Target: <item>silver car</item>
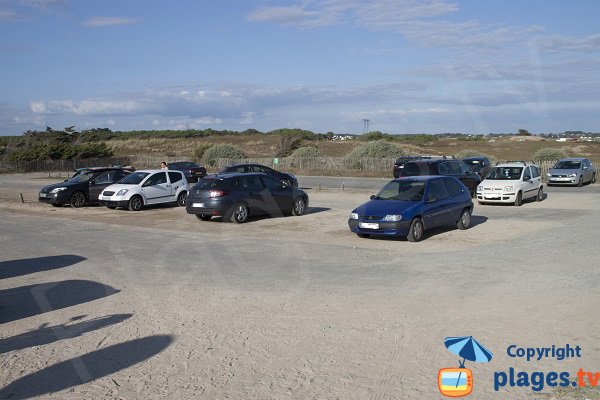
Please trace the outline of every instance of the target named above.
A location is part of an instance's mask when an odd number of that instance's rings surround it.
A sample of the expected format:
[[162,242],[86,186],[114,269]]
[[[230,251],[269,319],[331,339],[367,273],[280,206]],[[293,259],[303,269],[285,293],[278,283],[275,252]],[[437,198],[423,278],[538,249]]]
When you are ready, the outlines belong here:
[[585,158],[567,158],[559,160],[547,173],[548,183],[547,181],[548,186],[557,185],[572,185],[581,186],[585,183],[594,183],[596,180],[596,172],[595,168],[589,159]]

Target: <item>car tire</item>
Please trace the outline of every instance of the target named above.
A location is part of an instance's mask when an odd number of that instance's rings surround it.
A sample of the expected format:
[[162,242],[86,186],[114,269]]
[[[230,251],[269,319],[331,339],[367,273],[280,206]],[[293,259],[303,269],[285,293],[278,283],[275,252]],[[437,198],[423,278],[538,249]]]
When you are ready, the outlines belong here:
[[87,203],[87,199],[85,195],[82,191],[75,191],[70,197],[69,202],[72,208],[78,208],[82,207]]
[[537,194],[536,199],[537,202],[543,201],[544,195],[543,187],[540,187]]
[[143,205],[143,201],[142,197],[138,195],[133,195],[129,201],[128,208],[131,211],[139,211],[142,209]]
[[360,238],[369,238],[370,236],[369,234],[359,233],[357,233],[357,236]]
[[179,195],[177,199],[177,205],[180,206],[185,206],[188,194],[187,195],[187,191],[182,191]]
[[247,221],[249,214],[249,210],[247,205],[243,203],[237,203],[232,209],[231,213],[230,220],[235,223],[243,223]]
[[424,228],[422,220],[419,218],[414,218],[411,223],[407,237],[407,240],[411,242],[417,242],[421,241],[424,235]]
[[469,228],[471,224],[471,215],[470,210],[467,208],[462,211],[462,212],[460,217],[457,223],[457,227],[458,229],[465,230]]
[[591,183],[595,183],[596,181],[596,174],[594,173],[590,182]]
[[522,196],[522,192],[519,191],[517,194],[514,205],[517,207],[521,206],[523,201]]
[[52,203],[50,204],[54,207],[62,207],[62,204],[58,203]]
[[195,214],[197,218],[203,221],[210,221],[212,217],[211,215],[207,215]]
[[291,210],[292,215],[297,216],[303,215],[306,210],[306,204],[303,198],[300,197],[295,199],[292,208],[292,212]]
[[578,181],[577,186],[578,187],[584,186],[583,185],[583,178],[581,175]]

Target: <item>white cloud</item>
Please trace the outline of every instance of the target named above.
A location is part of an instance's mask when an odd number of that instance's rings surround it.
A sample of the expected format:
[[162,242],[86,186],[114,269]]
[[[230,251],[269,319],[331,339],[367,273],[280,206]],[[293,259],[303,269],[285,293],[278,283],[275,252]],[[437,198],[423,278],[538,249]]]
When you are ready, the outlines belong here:
[[89,27],[104,27],[108,26],[129,25],[134,25],[143,22],[141,18],[112,17],[111,17],[93,17],[83,22],[83,25]]
[[537,47],[546,52],[596,52],[600,51],[600,34],[594,34],[582,38],[572,37],[552,36],[540,37],[533,41],[532,45]]
[[14,11],[8,10],[0,10],[0,21],[4,21],[8,22],[13,21],[19,21],[27,18],[22,14]]

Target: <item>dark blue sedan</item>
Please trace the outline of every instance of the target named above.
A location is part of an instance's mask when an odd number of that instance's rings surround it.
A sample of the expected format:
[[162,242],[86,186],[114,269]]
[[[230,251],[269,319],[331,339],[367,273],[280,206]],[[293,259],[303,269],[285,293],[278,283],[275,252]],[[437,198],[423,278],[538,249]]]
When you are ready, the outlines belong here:
[[457,178],[449,176],[414,176],[416,177],[401,178],[390,181],[377,195],[371,197],[370,201],[361,205],[352,211],[348,223],[351,231],[355,233],[360,237],[368,237],[372,235],[406,236],[409,241],[416,242],[422,240],[425,230],[444,225],[455,225],[460,229],[466,229],[470,227],[473,204],[469,190]]

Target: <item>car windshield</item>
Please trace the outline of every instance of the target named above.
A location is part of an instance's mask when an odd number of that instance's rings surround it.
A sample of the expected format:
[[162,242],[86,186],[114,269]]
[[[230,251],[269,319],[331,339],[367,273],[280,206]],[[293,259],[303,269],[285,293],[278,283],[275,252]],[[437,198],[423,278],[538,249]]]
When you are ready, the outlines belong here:
[[523,167],[494,167],[485,179],[496,180],[519,180],[523,171]]
[[425,182],[421,181],[392,181],[387,184],[375,197],[376,200],[392,200],[415,201],[419,201],[423,199],[424,190],[425,186]]
[[78,182],[86,182],[90,180],[94,175],[95,173],[92,171],[83,171],[76,173],[70,180],[69,178],[69,182],[77,183]]
[[199,179],[197,184],[195,186],[194,184],[194,189],[199,190],[207,190],[218,189],[222,188],[225,184],[223,180],[222,179],[208,178],[202,178],[204,179]]
[[555,169],[580,169],[581,165],[581,161],[568,161],[564,160],[566,161],[560,161],[552,168]]
[[144,172],[136,172],[129,175],[122,179],[119,183],[122,184],[129,184],[136,185],[141,183],[150,173]]

